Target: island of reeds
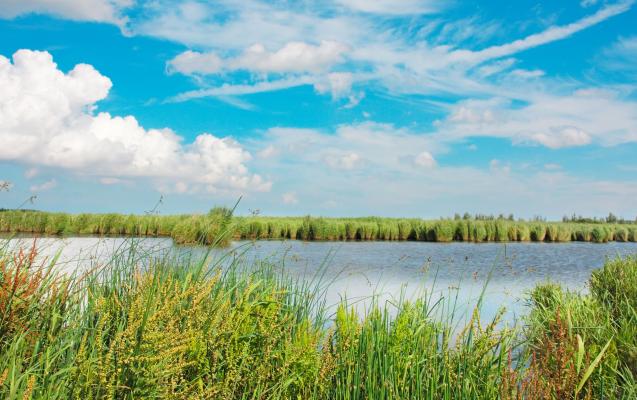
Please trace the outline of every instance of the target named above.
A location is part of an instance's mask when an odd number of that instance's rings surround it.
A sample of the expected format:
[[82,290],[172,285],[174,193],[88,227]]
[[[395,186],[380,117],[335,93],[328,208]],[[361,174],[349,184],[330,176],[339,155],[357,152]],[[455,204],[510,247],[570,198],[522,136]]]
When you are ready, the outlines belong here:
[[208,244],[220,242],[219,232],[230,232],[224,237],[225,241],[233,239],[283,239],[345,241],[366,240],[450,242],[455,241],[478,242],[559,242],[578,241],[602,243],[610,241],[637,242],[637,223],[609,218],[602,220],[575,218],[557,222],[515,220],[511,217],[458,216],[448,219],[429,220],[410,218],[384,218],[374,217],[358,218],[278,217],[253,216],[247,217],[233,216],[230,209],[218,207],[206,214],[194,215],[134,215],[112,214],[73,214],[32,211],[0,211],[0,232],[51,235],[108,235],[170,237],[177,243],[201,243]]
[[247,264],[236,258],[229,269],[219,269],[206,261],[135,253],[134,248],[113,257],[106,265],[69,276],[56,273],[55,262],[38,262],[37,249],[23,250],[0,248],[0,399],[446,399],[637,399],[637,258],[611,260],[591,275],[589,295],[569,292],[553,284],[540,285],[527,295],[530,310],[525,320],[506,327],[499,319],[480,321],[480,299],[463,325],[452,314],[452,298],[428,297],[390,303],[371,302],[361,314],[346,303],[327,308],[321,297],[321,282],[292,281],[277,266],[259,262]]

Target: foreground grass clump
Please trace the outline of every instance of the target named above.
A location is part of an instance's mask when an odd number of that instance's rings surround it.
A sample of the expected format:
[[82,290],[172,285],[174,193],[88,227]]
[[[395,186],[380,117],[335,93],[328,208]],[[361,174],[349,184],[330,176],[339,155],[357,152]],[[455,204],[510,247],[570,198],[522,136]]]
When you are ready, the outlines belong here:
[[637,266],[635,258],[610,262],[591,279],[591,295],[585,296],[564,292],[557,286],[540,286],[531,294],[532,308],[523,337],[519,328],[501,328],[498,317],[485,323],[479,319],[479,302],[467,324],[460,330],[450,311],[454,305],[425,296],[410,302],[378,304],[372,300],[361,315],[345,302],[337,306],[333,315],[322,305],[322,284],[290,280],[275,266],[266,263],[244,264],[240,258],[231,260],[229,268],[208,268],[209,261],[139,253],[134,247],[114,257],[108,265],[72,277],[54,273],[55,259],[48,264],[38,263],[35,250],[28,252],[0,251],[0,315],[0,397],[7,399],[357,399],[533,399],[634,398],[635,384],[635,293]]
[[[581,295],[564,291],[557,285],[545,285],[537,287],[531,295],[532,310],[529,316],[529,347],[534,357],[530,375],[540,375],[536,382],[536,390],[562,398],[578,398],[573,394],[579,392],[581,398],[615,398],[630,399],[637,398],[637,257],[607,261],[602,269],[593,272],[590,282],[590,295]],[[594,367],[585,381],[588,364]]]

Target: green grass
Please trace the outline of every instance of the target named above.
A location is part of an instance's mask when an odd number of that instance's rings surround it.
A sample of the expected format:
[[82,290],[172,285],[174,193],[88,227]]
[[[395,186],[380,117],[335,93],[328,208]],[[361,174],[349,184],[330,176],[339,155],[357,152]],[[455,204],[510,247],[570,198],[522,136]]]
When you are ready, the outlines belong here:
[[334,309],[324,307],[322,295],[326,282],[293,281],[278,266],[259,261],[249,264],[241,257],[229,259],[230,269],[208,268],[209,257],[195,259],[142,252],[133,243],[131,250],[123,250],[106,265],[72,277],[54,273],[55,259],[44,265],[36,263],[35,250],[20,252],[0,249],[0,397],[4,399],[444,399],[625,398],[635,398],[637,327],[637,258],[610,261],[592,276],[590,296],[566,292],[555,285],[538,286],[530,295],[531,309],[525,325],[499,329],[499,316],[489,322],[479,320],[479,301],[468,324],[459,330],[450,300],[439,301],[426,295],[409,302],[379,303],[374,301],[359,315],[344,301]]
[[223,244],[232,239],[227,234],[229,226],[232,220],[232,214],[229,209],[221,208],[216,208],[206,215],[173,215],[169,216],[151,215],[93,214],[78,214],[52,213],[33,211],[0,211],[0,232],[54,235],[107,235],[145,237],[172,237],[177,244],[192,244],[199,243],[208,245],[214,243]]
[[[583,295],[565,291],[557,285],[549,284],[536,287],[531,294],[532,311],[529,315],[526,335],[529,339],[529,347],[540,359],[536,369],[553,376],[565,387],[573,389],[581,378],[584,368],[577,368],[578,362],[568,355],[580,352],[581,363],[592,363],[603,350],[603,355],[598,366],[585,383],[584,388],[593,394],[593,398],[619,398],[630,399],[637,398],[637,257],[629,257],[623,260],[619,259],[607,261],[602,269],[593,272],[589,284],[591,294]],[[555,394],[555,387],[548,390]],[[560,354],[566,354],[560,362]]]
[[457,241],[480,242],[507,242],[516,241],[557,242],[580,241],[603,243],[608,241],[637,242],[637,225],[629,224],[516,221],[505,219],[478,220],[466,219],[451,219],[429,220],[368,217],[362,218],[280,217],[233,217],[229,209],[217,208],[205,215],[165,215],[77,214],[51,213],[32,211],[0,211],[0,232],[54,235],[85,235],[160,236],[171,237],[179,244],[197,243],[210,244],[214,243],[223,244],[232,239],[284,239],[338,241],[353,240],[381,240],[390,241],[401,240],[444,242]]

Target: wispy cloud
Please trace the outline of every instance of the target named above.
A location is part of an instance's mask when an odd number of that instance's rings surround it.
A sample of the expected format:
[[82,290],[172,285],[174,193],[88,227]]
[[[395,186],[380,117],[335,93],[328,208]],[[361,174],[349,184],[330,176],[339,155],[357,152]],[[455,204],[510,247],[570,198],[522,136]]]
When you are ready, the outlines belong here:
[[522,39],[501,45],[492,46],[479,51],[473,51],[459,50],[451,53],[451,60],[466,61],[473,63],[479,63],[492,59],[505,57],[545,44],[566,38],[576,33],[629,10],[634,1],[629,1],[624,1],[604,7],[592,15],[583,18],[575,22],[562,26],[553,26],[540,33],[530,35]]
[[50,190],[56,187],[57,186],[57,182],[55,179],[51,179],[40,184],[37,184],[30,186],[30,191],[33,192],[41,192]]
[[125,9],[133,5],[133,0],[59,0],[55,1],[45,0],[0,0],[0,18],[13,18],[17,16],[33,13],[48,14],[67,19],[85,21],[111,23],[119,26],[124,29],[128,19],[124,14]]

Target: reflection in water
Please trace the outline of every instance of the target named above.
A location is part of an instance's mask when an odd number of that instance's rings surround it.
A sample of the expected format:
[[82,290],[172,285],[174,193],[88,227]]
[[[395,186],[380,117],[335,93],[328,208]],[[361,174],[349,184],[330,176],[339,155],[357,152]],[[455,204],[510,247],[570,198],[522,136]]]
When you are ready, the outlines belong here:
[[[511,320],[524,312],[524,293],[539,283],[549,280],[574,290],[583,290],[592,270],[601,267],[606,258],[637,253],[637,243],[615,243],[599,244],[575,242],[555,244],[533,243],[491,243],[365,242],[241,241],[233,243],[230,248],[213,250],[211,254],[212,262],[218,262],[224,256],[242,257],[248,266],[252,260],[267,260],[284,268],[292,277],[302,279],[316,279],[320,276],[327,287],[325,293],[327,305],[334,304],[344,298],[361,309],[368,305],[372,294],[382,303],[425,294],[456,299],[460,315],[475,304],[487,282],[482,311],[484,317],[492,317],[501,305],[507,308],[506,319]],[[115,253],[129,255],[131,246],[142,250],[141,254],[157,257],[167,254],[202,256],[206,248],[174,246],[170,238],[147,238],[141,239],[115,238],[75,237],[71,238],[43,238],[37,240],[40,256],[50,258],[59,254],[58,266],[66,272],[79,271],[108,262]],[[31,246],[34,238],[10,239],[6,244],[11,248]],[[220,264],[227,265],[227,258]]]

